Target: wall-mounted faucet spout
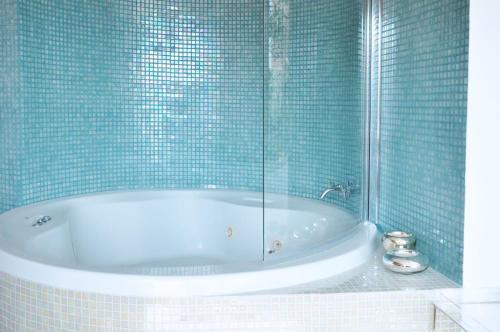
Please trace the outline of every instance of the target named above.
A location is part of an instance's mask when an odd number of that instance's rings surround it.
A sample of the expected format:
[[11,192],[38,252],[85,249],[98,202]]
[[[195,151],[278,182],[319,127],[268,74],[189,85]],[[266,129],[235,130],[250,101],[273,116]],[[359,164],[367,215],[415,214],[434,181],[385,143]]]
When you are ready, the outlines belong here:
[[355,187],[351,181],[347,181],[345,184],[337,183],[332,184],[331,186],[327,188],[321,193],[320,198],[320,199],[324,199],[330,192],[336,192],[345,200],[349,199]]

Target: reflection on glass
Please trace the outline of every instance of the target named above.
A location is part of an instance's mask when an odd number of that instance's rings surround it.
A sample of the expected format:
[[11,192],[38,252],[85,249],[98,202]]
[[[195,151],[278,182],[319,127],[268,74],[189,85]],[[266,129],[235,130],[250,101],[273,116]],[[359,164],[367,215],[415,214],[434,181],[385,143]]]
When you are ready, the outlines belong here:
[[[362,184],[364,164],[363,155],[364,148],[363,69],[363,8],[362,1],[321,0],[312,2],[293,0],[269,0],[267,11],[267,51],[268,57],[265,79],[264,141],[265,253],[273,250],[273,242],[280,240],[282,253],[306,235],[319,238],[314,243],[320,244],[336,237],[340,229],[332,228],[330,224],[355,223],[360,220],[362,212]],[[329,208],[323,214],[304,211],[298,221],[296,212],[308,204],[304,199],[320,202]],[[280,238],[280,230],[288,229],[287,234]]]

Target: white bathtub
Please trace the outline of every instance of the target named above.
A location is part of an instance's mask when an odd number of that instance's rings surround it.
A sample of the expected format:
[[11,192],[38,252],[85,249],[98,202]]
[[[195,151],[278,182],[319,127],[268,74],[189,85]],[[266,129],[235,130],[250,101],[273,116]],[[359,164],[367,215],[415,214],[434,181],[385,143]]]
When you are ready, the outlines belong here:
[[[170,191],[143,191],[108,193],[51,201],[15,209],[0,215],[0,270],[14,276],[54,287],[86,292],[128,296],[189,296],[234,294],[262,291],[292,286],[332,277],[346,275],[369,260],[378,245],[376,227],[369,223],[360,223],[349,213],[333,205],[316,201],[285,196],[266,194],[266,210],[262,209],[262,193],[222,190]],[[38,227],[31,226],[44,215],[52,219]],[[275,246],[278,240],[281,248]]]

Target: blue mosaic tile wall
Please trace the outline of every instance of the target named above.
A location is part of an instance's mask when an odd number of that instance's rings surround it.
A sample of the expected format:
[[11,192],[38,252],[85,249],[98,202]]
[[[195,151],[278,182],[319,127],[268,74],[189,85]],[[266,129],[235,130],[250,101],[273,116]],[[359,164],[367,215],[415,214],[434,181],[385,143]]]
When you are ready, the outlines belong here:
[[[4,134],[19,141],[4,145],[20,157],[5,170],[18,172],[16,183],[4,190],[13,198],[10,207],[70,195],[112,190],[148,188],[227,188],[277,192],[317,199],[330,180],[360,182],[361,162],[361,91],[362,21],[361,1],[319,1],[309,5],[301,1],[276,0],[271,3],[249,0],[190,1],[72,1],[12,0],[15,9],[15,34],[17,58],[19,80],[14,83],[17,95],[9,100],[19,103],[19,113],[14,117],[22,127],[17,136],[5,130]],[[286,19],[287,35],[281,35],[269,21],[273,15],[271,6],[285,5],[291,16]],[[360,207],[359,192],[348,202],[333,195],[328,199],[359,213]],[[267,138],[266,169],[270,175],[263,184],[263,137]],[[286,82],[275,78],[280,60],[286,63]],[[286,45],[286,52],[280,55],[268,46],[271,41],[280,47]],[[276,99],[282,93],[283,100]]]
[[465,148],[468,44],[468,0],[430,0],[422,1],[400,0],[383,0],[382,32],[381,146],[379,222],[386,228],[407,230],[416,234],[417,248],[430,256],[433,267],[460,284],[462,277]]
[[[270,15],[268,25],[269,49],[268,71],[266,75],[265,146],[265,192],[280,192],[317,199],[331,181],[344,182],[351,179],[357,186],[362,186],[363,158],[364,101],[363,86],[364,63],[363,44],[363,1],[325,0],[314,1],[286,0],[271,1]],[[346,201],[334,192],[326,200],[348,208],[355,213],[361,213],[361,187]]]
[[[0,21],[0,212],[19,205],[64,196],[109,190],[151,188],[229,188],[273,192],[316,198],[330,180],[344,181],[350,179],[361,186],[363,144],[363,1],[359,1],[235,0],[191,1],[86,1],[2,0]],[[416,233],[420,250],[430,255],[434,267],[457,282],[461,282],[462,253],[468,26],[468,0],[385,0],[380,8],[375,0],[374,8],[383,10],[380,26],[374,27],[373,41],[381,40],[381,110],[380,199],[374,211],[382,227],[404,229]],[[361,199],[359,193],[346,202],[333,195],[328,200],[360,213]],[[380,101],[372,90],[372,107]],[[372,63],[376,64],[379,55],[374,48]]]
[[21,180],[20,175],[20,171],[22,119],[18,95],[19,77],[17,35],[17,23],[16,0],[4,0],[2,4],[0,18],[0,213],[16,206],[21,198],[20,186]]
[[262,191],[263,7],[261,2],[252,0],[180,1],[72,1],[18,0],[18,5],[22,100],[25,116],[22,204],[63,196],[108,190],[147,188],[226,188]]

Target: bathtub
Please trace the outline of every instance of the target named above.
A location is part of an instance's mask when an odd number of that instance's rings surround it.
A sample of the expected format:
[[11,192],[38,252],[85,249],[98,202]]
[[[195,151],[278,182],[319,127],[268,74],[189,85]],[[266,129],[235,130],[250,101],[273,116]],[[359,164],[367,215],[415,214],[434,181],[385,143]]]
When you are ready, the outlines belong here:
[[223,295],[249,293],[279,289],[335,277],[343,279],[370,259],[379,243],[377,230],[373,224],[359,221],[348,212],[334,205],[313,200],[270,194],[265,195],[264,210],[262,193],[224,190],[166,190],[104,193],[49,201],[12,210],[0,215],[0,271],[19,278],[53,287],[85,292],[141,297]]

